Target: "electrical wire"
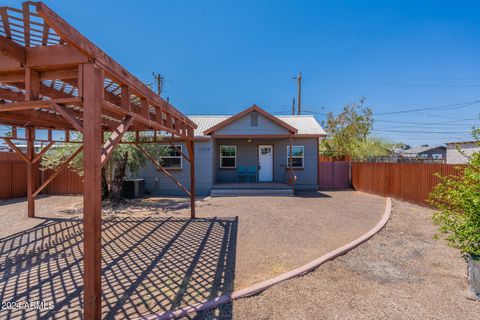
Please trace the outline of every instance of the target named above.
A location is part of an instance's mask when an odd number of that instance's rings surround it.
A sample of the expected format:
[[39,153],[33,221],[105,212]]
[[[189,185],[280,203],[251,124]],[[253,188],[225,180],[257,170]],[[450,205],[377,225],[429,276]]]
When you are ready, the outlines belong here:
[[440,126],[449,125],[455,125],[453,126],[462,125],[464,124],[455,124],[457,123],[455,122],[480,120],[480,116],[479,118],[470,118],[462,119],[451,121],[440,122],[432,123],[420,122],[402,121],[396,120],[392,120],[374,119],[374,123],[377,122],[400,123],[403,124],[428,125],[442,125]]
[[471,132],[450,131],[406,131],[398,130],[380,129],[373,129],[372,131],[388,132],[401,133],[424,134],[422,133],[429,134],[470,134]]
[[404,110],[394,111],[390,112],[378,113],[373,114],[376,116],[389,115],[396,114],[409,113],[422,111],[431,110],[451,110],[468,107],[474,105],[478,103],[480,103],[480,100],[473,100],[475,101],[470,101],[464,102],[445,105],[432,107],[415,108]]

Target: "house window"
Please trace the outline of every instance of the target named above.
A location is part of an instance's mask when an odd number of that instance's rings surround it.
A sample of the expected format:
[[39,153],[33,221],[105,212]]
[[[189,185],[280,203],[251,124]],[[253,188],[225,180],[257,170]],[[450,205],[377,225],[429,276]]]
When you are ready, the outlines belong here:
[[287,146],[287,159],[288,167],[292,166],[294,168],[303,168],[304,166],[304,146],[293,146],[292,159],[292,165],[290,162],[290,146]]
[[180,145],[175,145],[175,147],[173,146],[163,146],[161,147],[159,159],[160,159],[160,163],[164,168],[177,169],[181,169],[182,167],[182,157],[181,152],[183,152],[182,150],[182,146]]
[[220,146],[220,168],[236,168],[236,158],[237,150],[236,146]]
[[432,154],[433,159],[443,159],[443,155],[441,154]]
[[251,126],[253,127],[257,127],[258,125],[258,112],[254,111],[252,112],[251,113]]

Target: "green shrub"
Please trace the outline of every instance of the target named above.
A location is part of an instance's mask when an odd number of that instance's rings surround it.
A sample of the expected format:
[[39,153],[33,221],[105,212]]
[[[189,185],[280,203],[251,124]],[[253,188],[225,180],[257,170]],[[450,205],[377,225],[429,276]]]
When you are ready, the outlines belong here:
[[[469,162],[463,169],[462,175],[456,176],[440,177],[440,182],[429,196],[429,201],[437,210],[433,216],[433,221],[439,225],[439,231],[436,238],[443,236],[452,247],[460,249],[464,253],[468,253],[474,255],[480,255],[480,153],[478,152],[472,155]],[[477,128],[473,135],[478,139],[480,132]]]

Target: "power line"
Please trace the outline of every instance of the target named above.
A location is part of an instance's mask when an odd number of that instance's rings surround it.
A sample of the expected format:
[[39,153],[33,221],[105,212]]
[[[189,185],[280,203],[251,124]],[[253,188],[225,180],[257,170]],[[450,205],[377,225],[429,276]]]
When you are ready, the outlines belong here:
[[302,111],[314,114],[325,115],[327,115],[327,113],[315,111],[306,109],[305,109]]
[[462,124],[454,124],[457,122],[465,121],[480,120],[480,116],[479,118],[472,118],[460,119],[452,121],[448,121],[432,123],[420,122],[403,121],[395,120],[391,120],[375,119],[373,123],[378,122],[399,123],[408,124],[429,125],[464,125]]
[[473,88],[480,87],[480,84],[433,84],[423,83],[425,84],[419,83],[406,83],[384,82],[375,83],[361,82],[347,82],[350,84],[368,86],[395,86],[416,87],[430,87],[451,88]]
[[[438,106],[427,107],[413,108],[405,110],[393,111],[392,112],[374,113],[375,116],[377,116],[395,114],[415,112],[430,110],[452,110],[461,108],[468,107],[475,104],[480,103],[480,100],[472,100],[474,101],[469,101],[450,104]],[[326,115],[326,113],[313,110],[309,109],[304,109],[305,112],[309,112],[310,113]]]
[[475,101],[470,101],[464,102],[445,105],[440,106],[430,107],[417,108],[405,110],[396,111],[380,113],[375,113],[374,115],[378,116],[385,115],[396,114],[407,113],[423,111],[430,110],[450,110],[468,107],[475,104],[480,103],[480,100],[473,100]]
[[399,130],[379,129],[374,129],[371,131],[381,132],[385,132],[402,133],[421,134],[425,133],[426,134],[470,134],[471,132],[450,131],[405,131]]
[[374,125],[375,130],[376,129],[389,129],[393,128],[397,129],[400,128],[404,128],[409,129],[407,128],[420,129],[433,129],[440,130],[445,128],[450,129],[455,129],[459,130],[463,129],[467,130],[471,129],[476,126],[472,124],[465,125],[455,124],[438,125],[434,126],[414,125],[407,125],[397,124],[393,126],[392,125],[382,124],[378,125]]
[[417,140],[424,141],[428,139],[428,140],[447,141],[453,141],[457,140],[458,141],[467,140],[468,138],[463,136],[447,137],[440,137],[436,136],[438,137],[397,137],[391,138],[389,139],[396,140]]

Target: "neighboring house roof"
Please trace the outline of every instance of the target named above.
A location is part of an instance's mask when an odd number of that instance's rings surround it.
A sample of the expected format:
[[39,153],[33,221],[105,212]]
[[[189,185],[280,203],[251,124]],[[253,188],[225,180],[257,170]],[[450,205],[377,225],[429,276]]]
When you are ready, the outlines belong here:
[[[274,117],[280,120],[293,127],[297,130],[297,135],[302,135],[325,136],[326,134],[322,128],[313,115],[279,115]],[[195,130],[195,137],[205,137],[204,131],[205,131],[232,117],[227,115],[195,115],[193,116],[188,116],[192,121],[196,123],[198,127]]]
[[440,148],[441,149],[445,149],[446,151],[446,147],[442,146],[430,146],[426,147],[416,147],[409,149],[403,150],[403,152],[401,152],[401,155],[415,155],[427,152],[431,150]]
[[458,142],[449,142],[445,144],[448,145],[452,145],[467,144],[479,144],[479,142],[477,141],[460,141]]
[[396,148],[390,151],[392,152],[392,153],[396,155],[400,155],[406,150],[404,149]]
[[210,128],[204,131],[203,134],[208,135],[215,131],[216,131],[232,123],[250,113],[255,111],[262,115],[268,119],[289,131],[294,133],[298,133],[298,130],[285,122],[276,117],[254,104],[250,107],[230,117]]

